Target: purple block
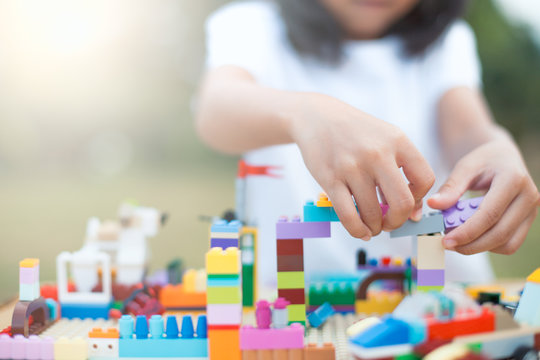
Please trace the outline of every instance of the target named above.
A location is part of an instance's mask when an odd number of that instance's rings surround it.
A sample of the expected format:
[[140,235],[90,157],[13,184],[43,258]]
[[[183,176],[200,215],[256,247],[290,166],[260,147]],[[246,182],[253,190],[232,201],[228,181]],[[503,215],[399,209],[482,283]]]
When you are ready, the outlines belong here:
[[40,360],[41,358],[41,340],[38,336],[34,335],[30,335],[32,336],[29,336],[26,351],[26,359],[31,360]]
[[19,282],[23,284],[33,284],[38,281],[39,281],[39,272],[36,268],[32,268],[20,267],[19,270]]
[[238,248],[239,244],[239,240],[237,239],[230,239],[224,238],[226,239],[220,238],[211,238],[210,243],[210,248],[219,247],[223,248],[224,249],[231,247],[233,247]]
[[445,271],[436,269],[417,269],[417,286],[444,286],[445,280]]
[[294,239],[317,238],[325,238],[331,236],[331,231],[330,222],[285,222],[281,220],[276,224],[276,239]]
[[9,335],[5,334],[1,334],[0,337],[0,359],[10,359],[11,357],[11,352],[12,344],[13,340],[12,339]]
[[442,211],[444,220],[444,225],[447,233],[452,230],[461,225],[475,213],[483,199],[483,197],[479,197],[471,199],[461,200],[450,208]]
[[26,359],[26,347],[28,343],[28,339],[26,338],[22,335],[15,335],[13,338],[11,355],[11,359],[16,360],[22,360]]
[[44,360],[54,360],[54,342],[55,342],[54,338],[53,338],[49,336],[41,339],[41,359]]

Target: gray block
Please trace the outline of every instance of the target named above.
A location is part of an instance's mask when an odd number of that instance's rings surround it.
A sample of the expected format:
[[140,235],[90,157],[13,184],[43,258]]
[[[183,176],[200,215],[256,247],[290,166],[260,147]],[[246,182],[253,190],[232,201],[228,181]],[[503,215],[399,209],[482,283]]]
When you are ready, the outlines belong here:
[[401,227],[389,233],[391,238],[400,237],[411,236],[415,236],[427,234],[438,233],[444,232],[445,229],[444,224],[444,219],[442,213],[435,213],[431,214],[424,215],[420,221],[416,222],[409,220],[402,225]]

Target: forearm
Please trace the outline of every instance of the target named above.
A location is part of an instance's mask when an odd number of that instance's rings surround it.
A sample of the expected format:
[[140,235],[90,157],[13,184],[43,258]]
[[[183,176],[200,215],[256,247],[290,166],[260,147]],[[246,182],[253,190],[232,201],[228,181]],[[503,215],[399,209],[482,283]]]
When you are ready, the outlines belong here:
[[466,88],[458,88],[450,91],[443,96],[439,104],[438,110],[439,120],[439,136],[445,156],[452,166],[461,158],[476,148],[486,143],[497,140],[507,142],[517,149],[517,147],[508,132],[493,121],[492,116],[482,95],[477,91]]
[[302,107],[298,105],[304,101],[308,94],[303,93],[282,91],[260,86],[247,71],[237,67],[227,66],[208,72],[200,92],[196,120],[197,131],[205,143],[213,148],[223,152],[236,154],[260,147],[289,143],[293,141],[290,134],[291,123],[295,113]]

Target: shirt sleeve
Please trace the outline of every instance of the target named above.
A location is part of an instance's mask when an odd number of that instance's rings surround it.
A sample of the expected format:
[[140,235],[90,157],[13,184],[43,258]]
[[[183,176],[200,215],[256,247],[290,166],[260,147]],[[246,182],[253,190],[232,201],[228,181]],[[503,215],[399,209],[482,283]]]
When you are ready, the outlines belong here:
[[431,78],[433,95],[439,100],[447,91],[457,87],[469,87],[475,89],[481,88],[481,67],[477,52],[475,36],[472,30],[468,24],[461,20],[453,23],[440,40],[436,43],[432,49],[428,50],[427,58],[429,70],[426,74]]
[[206,67],[210,69],[225,65],[235,65],[243,68],[250,72],[256,79],[262,76],[272,61],[272,50],[276,45],[279,30],[279,15],[275,4],[263,1],[243,2],[230,4],[219,9],[206,20]]

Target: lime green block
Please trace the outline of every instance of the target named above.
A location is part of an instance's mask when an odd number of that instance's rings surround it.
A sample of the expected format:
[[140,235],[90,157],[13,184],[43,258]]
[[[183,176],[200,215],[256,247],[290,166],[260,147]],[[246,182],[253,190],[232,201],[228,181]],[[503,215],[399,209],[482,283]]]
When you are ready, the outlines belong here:
[[405,354],[403,355],[398,355],[393,359],[398,360],[421,360],[421,357],[414,354]]
[[304,275],[304,271],[298,271],[294,272],[278,272],[277,279],[278,289],[300,289],[305,287]]
[[207,304],[238,304],[242,303],[241,288],[238,286],[234,287],[211,287],[207,288]]
[[306,308],[305,304],[292,304],[287,306],[288,314],[288,318],[289,322],[297,322],[306,321]]
[[438,292],[442,291],[444,287],[442,286],[417,286],[417,291],[422,292],[429,292],[434,291]]

